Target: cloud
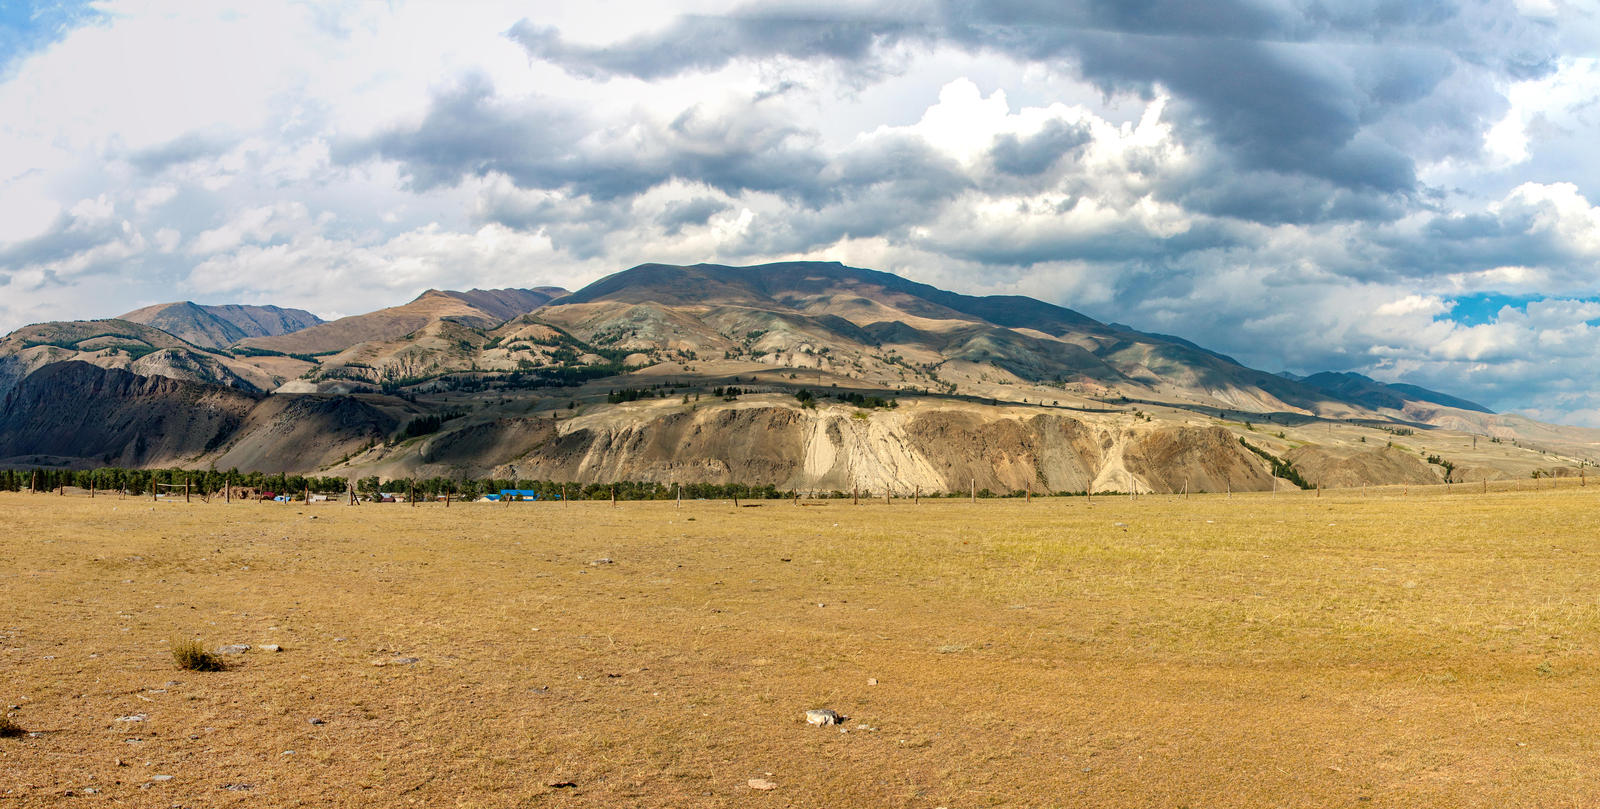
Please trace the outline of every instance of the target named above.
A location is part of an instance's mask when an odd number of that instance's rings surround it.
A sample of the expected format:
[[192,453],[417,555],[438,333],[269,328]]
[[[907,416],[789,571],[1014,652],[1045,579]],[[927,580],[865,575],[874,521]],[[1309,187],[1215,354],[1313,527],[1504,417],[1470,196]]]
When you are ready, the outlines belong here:
[[625,75],[643,79],[662,78],[693,70],[718,70],[736,59],[785,57],[801,60],[828,59],[860,64],[872,60],[879,49],[911,37],[925,37],[926,25],[885,15],[811,6],[752,10],[721,16],[697,15],[680,17],[664,30],[601,46],[586,46],[569,42],[558,29],[521,19],[506,34],[534,58],[554,62],[586,78]]
[[679,235],[685,226],[698,225],[705,225],[711,217],[728,209],[728,203],[718,199],[707,197],[700,197],[692,199],[674,201],[667,204],[664,210],[655,220],[664,230],[667,235]]
[[[1201,6],[1180,2],[974,2],[952,0],[918,6],[880,4],[800,14],[784,6],[752,5],[721,17],[687,16],[657,31],[596,48],[572,45],[550,28],[522,20],[507,33],[532,56],[587,77],[624,75],[648,80],[695,70],[714,71],[740,60],[761,62],[783,57],[840,62],[855,70],[878,63],[887,52],[907,44],[944,45],[1074,72],[1106,93],[1171,93],[1183,126],[1214,142],[1228,163],[1241,168],[1316,177],[1340,188],[1390,193],[1413,190],[1417,167],[1403,146],[1419,139],[1407,130],[1406,111],[1425,103],[1457,73],[1476,73],[1514,78],[1538,77],[1554,70],[1554,40],[1544,28],[1505,8],[1490,6],[1470,18],[1452,3],[1375,3],[1335,11],[1326,6],[1231,2]],[[1472,94],[1453,84],[1449,105],[1435,108],[1427,138],[1439,142],[1442,130],[1453,129],[1475,136],[1504,111],[1505,101],[1484,82]],[[1457,148],[1475,152],[1482,144],[1477,137],[1464,137]]]
[[101,196],[80,201],[55,221],[44,234],[0,247],[0,276],[10,281],[21,279],[34,285],[68,284],[74,277],[107,269],[109,264],[136,256],[145,249],[145,241],[126,219],[119,219],[108,197]]

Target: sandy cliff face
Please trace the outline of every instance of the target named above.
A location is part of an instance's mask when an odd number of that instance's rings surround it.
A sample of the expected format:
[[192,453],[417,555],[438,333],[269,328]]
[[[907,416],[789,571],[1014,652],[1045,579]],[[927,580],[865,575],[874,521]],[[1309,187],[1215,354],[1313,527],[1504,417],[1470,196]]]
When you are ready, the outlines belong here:
[[925,493],[967,492],[973,487],[998,493],[1025,490],[1039,492],[1125,489],[1130,481],[1142,492],[1260,490],[1272,487],[1263,462],[1243,450],[1228,431],[1214,427],[1121,424],[1029,410],[981,406],[942,407],[920,403],[871,413],[843,407],[800,408],[787,403],[743,401],[691,408],[673,403],[653,403],[617,408],[574,418],[503,418],[460,424],[408,446],[380,449],[352,460],[352,468],[390,476],[453,474],[594,482],[625,479],[664,482],[739,482],[799,490]]

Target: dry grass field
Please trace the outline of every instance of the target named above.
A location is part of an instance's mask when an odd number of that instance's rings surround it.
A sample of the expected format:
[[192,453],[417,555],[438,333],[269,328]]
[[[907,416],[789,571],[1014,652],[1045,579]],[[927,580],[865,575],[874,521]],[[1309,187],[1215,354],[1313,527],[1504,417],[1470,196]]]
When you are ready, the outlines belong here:
[[[806,505],[772,502],[735,510],[727,502],[392,506],[209,504],[0,493],[0,708],[27,734],[0,740],[0,806],[726,806],[861,807],[1596,806],[1600,790],[1600,489],[1571,482],[1540,490],[1164,497]],[[252,644],[219,673],[179,670],[172,643]],[[840,728],[805,724],[806,709],[830,707],[849,718]]]

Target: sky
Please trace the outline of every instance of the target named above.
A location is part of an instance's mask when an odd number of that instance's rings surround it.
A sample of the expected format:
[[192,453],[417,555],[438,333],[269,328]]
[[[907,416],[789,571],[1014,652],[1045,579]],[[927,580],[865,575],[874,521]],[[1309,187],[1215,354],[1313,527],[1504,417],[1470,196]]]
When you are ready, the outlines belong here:
[[34,321],[106,317],[159,301],[278,304],[338,317],[405,302],[424,289],[556,285],[572,288],[643,262],[748,264],[793,259],[839,260],[970,294],[1025,294],[1142,330],[1178,335],[1267,371],[1353,371],[1429,387],[1545,420],[1600,426],[1600,4],[1562,0],[890,0],[791,2],[544,0],[510,3],[0,2],[0,333]]

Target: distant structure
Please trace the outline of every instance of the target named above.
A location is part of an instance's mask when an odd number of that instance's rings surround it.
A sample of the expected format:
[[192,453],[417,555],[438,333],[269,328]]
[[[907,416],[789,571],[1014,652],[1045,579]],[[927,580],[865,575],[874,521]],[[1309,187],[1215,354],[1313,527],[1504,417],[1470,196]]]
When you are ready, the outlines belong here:
[[[536,501],[541,499],[539,492],[535,490],[509,489],[503,489],[497,494],[486,495],[484,498],[495,502],[508,501]],[[556,499],[560,499],[559,496],[552,496]]]

